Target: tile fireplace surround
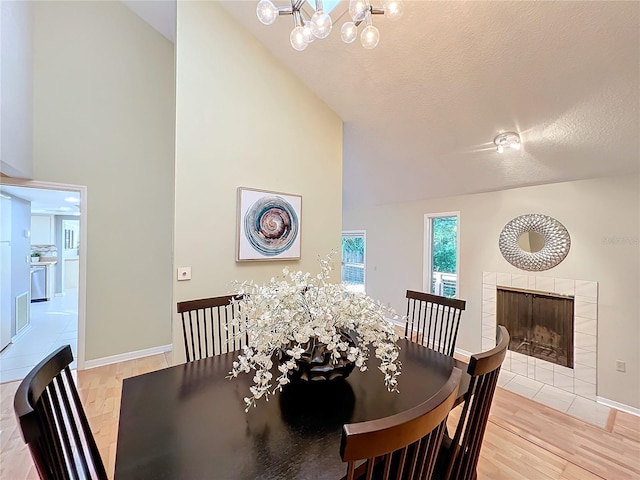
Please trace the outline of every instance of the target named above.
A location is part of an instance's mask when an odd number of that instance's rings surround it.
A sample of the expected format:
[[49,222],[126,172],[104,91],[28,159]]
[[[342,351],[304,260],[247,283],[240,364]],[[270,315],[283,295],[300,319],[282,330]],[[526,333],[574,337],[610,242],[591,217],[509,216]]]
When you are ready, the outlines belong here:
[[482,341],[482,351],[495,347],[496,315],[496,286],[504,286],[574,296],[574,369],[568,368],[540,359],[509,351],[502,366],[502,371],[507,371],[591,400],[596,400],[597,384],[596,368],[597,364],[597,333],[598,287],[597,282],[548,277],[524,274],[512,274],[493,272],[483,272]]

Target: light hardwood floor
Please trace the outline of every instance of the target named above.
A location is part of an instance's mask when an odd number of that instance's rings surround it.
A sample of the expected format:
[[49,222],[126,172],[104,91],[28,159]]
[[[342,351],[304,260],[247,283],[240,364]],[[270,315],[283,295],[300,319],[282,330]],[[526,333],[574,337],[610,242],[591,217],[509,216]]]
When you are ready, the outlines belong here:
[[[599,479],[622,480],[640,479],[640,418],[613,409],[605,429],[584,422],[508,391],[498,388],[494,399],[478,468],[478,479],[483,480],[588,480]],[[168,367],[172,361],[165,354],[145,358],[79,372],[77,376],[78,389],[98,445],[110,476],[114,471],[117,434],[122,379]],[[0,480],[36,479],[37,475],[28,451],[22,441],[13,411],[13,397],[19,381],[0,385]],[[460,411],[454,410],[450,418],[453,426]]]

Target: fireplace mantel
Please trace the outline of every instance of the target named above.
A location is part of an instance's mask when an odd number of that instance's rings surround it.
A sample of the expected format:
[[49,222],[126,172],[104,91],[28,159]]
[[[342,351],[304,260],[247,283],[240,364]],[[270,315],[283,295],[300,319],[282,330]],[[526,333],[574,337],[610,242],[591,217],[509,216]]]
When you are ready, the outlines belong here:
[[483,272],[482,343],[482,351],[487,350],[495,346],[497,286],[529,291],[534,290],[542,293],[574,297],[574,368],[568,368],[540,359],[508,351],[502,369],[590,399],[595,400],[597,389],[597,334],[598,282],[520,274],[512,274],[496,272]]

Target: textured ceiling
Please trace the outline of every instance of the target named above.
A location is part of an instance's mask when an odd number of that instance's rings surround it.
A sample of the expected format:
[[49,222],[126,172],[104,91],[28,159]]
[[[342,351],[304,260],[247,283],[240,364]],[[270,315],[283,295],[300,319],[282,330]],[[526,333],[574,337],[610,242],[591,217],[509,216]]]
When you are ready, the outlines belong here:
[[[346,20],[347,1],[334,10],[334,30],[327,39],[313,43],[305,52],[295,52],[289,44],[292,17],[279,17],[274,25],[264,26],[255,18],[255,1],[221,2],[226,9],[344,120],[344,208],[405,201],[629,172],[639,170],[640,132],[640,2],[447,2],[405,0],[405,14],[397,23],[379,16],[373,18],[381,33],[380,45],[372,51],[364,50],[358,42],[348,45],[341,43],[339,28]],[[492,142],[497,132],[517,130],[523,139],[523,150],[497,154]]]
[[[274,25],[264,27],[255,16],[256,0],[231,1],[219,2],[244,26],[344,120],[343,201],[345,209],[376,205],[639,171],[640,165],[640,2],[491,1],[405,1],[405,15],[396,23],[378,15],[373,19],[382,36],[375,50],[365,51],[357,41],[349,46],[341,42],[339,29],[346,20],[347,0],[333,11],[334,30],[326,40],[317,41],[302,53],[294,51],[288,42],[293,19],[289,16],[279,17]],[[497,133],[512,130],[521,133],[523,149],[497,154],[492,141]],[[273,0],[276,5],[286,5],[288,0]]]

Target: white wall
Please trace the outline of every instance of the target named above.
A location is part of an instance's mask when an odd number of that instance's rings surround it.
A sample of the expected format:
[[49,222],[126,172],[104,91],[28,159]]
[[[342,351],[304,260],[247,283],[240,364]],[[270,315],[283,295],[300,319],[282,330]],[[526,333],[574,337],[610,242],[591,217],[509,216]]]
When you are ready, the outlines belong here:
[[[571,182],[523,188],[473,195],[467,195],[343,212],[343,229],[365,229],[367,233],[367,294],[390,304],[402,315],[406,310],[404,294],[407,289],[422,289],[424,213],[460,211],[460,235],[459,296],[468,302],[461,326],[458,347],[473,352],[481,349],[481,329],[482,271],[522,273],[503,259],[498,248],[498,237],[505,224],[518,215],[529,213],[542,213],[555,218],[565,225],[572,239],[571,249],[566,259],[553,269],[539,273],[540,276],[597,281],[599,285],[598,340],[598,395],[640,409],[640,348],[639,274],[640,212],[639,179],[637,175]],[[615,372],[617,359],[626,361],[627,373]]]
[[33,83],[32,73],[33,49],[32,43],[33,1],[14,1],[2,0],[0,4],[0,172],[8,176],[23,178],[31,178],[32,173]]
[[[214,2],[178,2],[177,47],[177,73],[175,266],[191,266],[193,279],[185,282],[174,281],[174,301],[178,301],[231,293],[233,279],[262,281],[280,273],[285,264],[294,269],[318,271],[317,257],[339,248],[341,239],[342,123],[339,117],[292,75],[222,8]],[[236,221],[236,189],[241,186],[302,195],[302,252],[300,261],[235,263]],[[181,327],[175,314],[174,361],[183,362]]]
[[174,46],[120,2],[66,2],[48,1],[34,3],[34,178],[38,180],[87,186],[87,236],[86,361],[109,356],[171,344],[171,298],[175,111],[174,98]]

